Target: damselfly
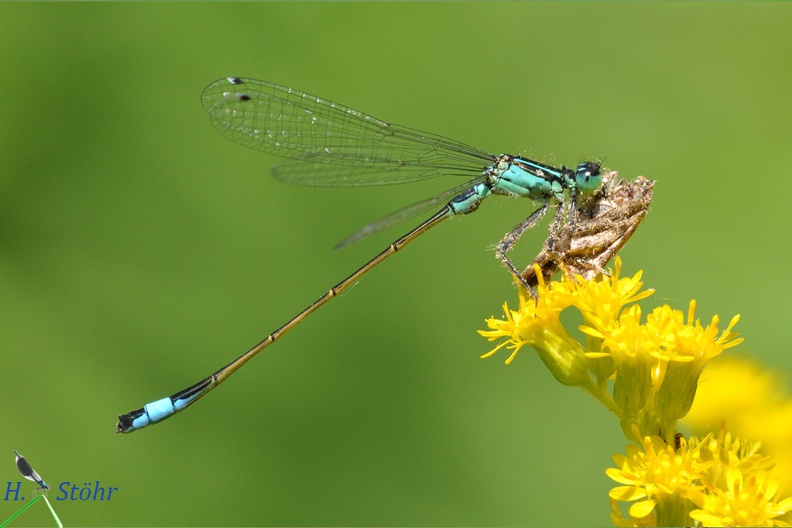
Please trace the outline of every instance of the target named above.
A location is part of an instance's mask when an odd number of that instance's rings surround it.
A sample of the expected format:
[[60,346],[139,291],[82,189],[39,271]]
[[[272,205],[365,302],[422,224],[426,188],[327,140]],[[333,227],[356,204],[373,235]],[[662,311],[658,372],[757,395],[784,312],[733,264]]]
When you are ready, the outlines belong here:
[[48,490],[51,488],[49,487],[32,467],[26,459],[15,450],[14,451],[17,468],[23,477],[36,483],[39,487],[39,489]]
[[486,197],[498,195],[529,198],[543,204],[509,233],[497,246],[496,253],[511,272],[522,280],[520,272],[506,255],[522,234],[534,226],[553,204],[559,206],[549,232],[551,238],[562,223],[567,192],[570,196],[570,219],[574,219],[577,196],[595,191],[602,183],[599,162],[582,162],[574,169],[558,168],[522,157],[507,154],[495,155],[444,137],[388,123],[352,108],[269,82],[231,77],[212,82],[202,93],[202,103],[216,129],[228,139],[250,148],[292,160],[273,167],[272,172],[276,178],[303,185],[340,186],[382,185],[417,181],[444,175],[466,177],[465,182],[439,195],[408,206],[362,229],[341,242],[342,246],[433,208],[441,206],[432,216],[394,242],[244,354],[203,380],[183,390],[119,417],[117,432],[128,433],[163,420],[184,409],[225,380],[244,364],[374,267],[428,230],[449,217],[474,212]]

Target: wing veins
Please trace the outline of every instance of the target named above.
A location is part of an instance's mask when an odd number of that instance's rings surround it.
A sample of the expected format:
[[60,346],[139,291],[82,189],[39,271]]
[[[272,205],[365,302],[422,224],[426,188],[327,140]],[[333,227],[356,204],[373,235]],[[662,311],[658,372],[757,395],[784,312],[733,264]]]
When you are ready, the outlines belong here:
[[346,106],[295,90],[271,83],[249,79],[240,79],[237,84],[225,78],[208,85],[202,96],[202,103],[216,129],[227,138],[250,148],[278,156],[305,161],[363,167],[381,167],[397,170],[401,167],[423,167],[445,172],[476,170],[481,171],[495,159],[493,155],[465,144],[441,136],[391,124]]

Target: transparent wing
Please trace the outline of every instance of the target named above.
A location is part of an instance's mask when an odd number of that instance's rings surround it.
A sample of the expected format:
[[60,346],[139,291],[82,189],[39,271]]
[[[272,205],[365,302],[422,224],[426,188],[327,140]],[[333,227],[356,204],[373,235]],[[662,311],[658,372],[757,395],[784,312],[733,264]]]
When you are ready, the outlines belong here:
[[[308,163],[300,161],[288,161],[272,167],[271,173],[275,178],[295,184],[313,186],[343,186],[347,187],[396,184],[419,181],[435,177],[441,174],[446,175],[453,175],[458,174],[449,170],[440,171],[436,168],[420,166],[380,167],[354,167],[324,163]],[[470,178],[474,173],[457,173]]]
[[[355,167],[344,181],[341,171],[308,172],[299,177],[297,169],[288,165],[280,171],[280,178],[304,184],[347,185],[371,185],[392,179],[397,182],[414,181],[440,175],[464,175],[473,179],[496,159],[492,154],[444,137],[391,124],[346,106],[276,84],[251,79],[225,78],[210,84],[202,94],[202,105],[209,114],[213,125],[222,135],[239,144],[265,153],[307,162]],[[365,183],[349,183],[356,178]],[[379,179],[372,175],[381,170]]]
[[398,210],[374,222],[367,225],[344,239],[335,246],[335,249],[339,249],[408,219],[415,216],[437,207],[441,204],[447,203],[450,199],[468,189],[485,178],[482,178],[467,182],[433,197],[420,201]]

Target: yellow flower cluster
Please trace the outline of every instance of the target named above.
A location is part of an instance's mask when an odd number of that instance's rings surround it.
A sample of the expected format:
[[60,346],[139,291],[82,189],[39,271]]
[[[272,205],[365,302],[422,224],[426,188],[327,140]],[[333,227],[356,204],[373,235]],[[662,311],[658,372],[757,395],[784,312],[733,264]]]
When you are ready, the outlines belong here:
[[[535,349],[552,374],[563,384],[580,387],[589,392],[619,417],[626,437],[638,441],[645,436],[659,435],[669,444],[673,442],[677,423],[691,408],[700,375],[709,360],[743,341],[732,330],[740,316],[736,316],[718,337],[718,316],[706,327],[695,319],[695,302],[691,302],[687,315],[666,305],[654,309],[642,323],[642,310],[636,302],[651,295],[653,290],[642,290],[641,271],[631,277],[621,277],[621,261],[617,257],[614,271],[590,281],[564,274],[560,282],[539,283],[536,300],[520,286],[520,307],[512,311],[504,304],[505,319],[490,318],[486,321],[490,330],[478,332],[491,341],[502,340],[494,349],[481,357],[490,357],[503,347],[512,351],[505,363],[511,363],[519,350],[527,344]],[[584,344],[573,338],[560,321],[561,313],[572,306],[582,314],[583,325],[578,328],[586,336]],[[633,425],[638,425],[639,436],[633,436]]]
[[[700,441],[692,437],[689,445],[682,438],[677,449],[656,436],[645,436],[641,445],[629,444],[624,455],[615,455],[614,460],[618,467],[605,471],[610,478],[623,485],[613,488],[609,494],[613,510],[611,518],[616,526],[667,526],[690,525],[695,521],[704,526],[790,526],[778,518],[792,509],[792,498],[780,499],[779,479],[770,473],[775,461],[757,453],[758,445],[734,440],[722,427],[717,437],[709,435]],[[631,502],[626,515],[622,514],[619,502]]]
[[[654,290],[642,290],[641,273],[621,278],[621,262],[617,257],[613,272],[590,281],[564,274],[560,282],[544,283],[540,278],[536,299],[518,284],[520,304],[515,311],[504,305],[505,319],[488,318],[488,330],[478,332],[491,341],[500,341],[494,349],[481,357],[490,357],[503,348],[511,351],[505,362],[509,364],[526,344],[535,350],[553,375],[564,385],[579,386],[594,396],[618,417],[624,434],[631,442],[624,455],[614,456],[617,467],[606,471],[619,485],[610,492],[613,522],[620,526],[743,525],[788,526],[779,517],[792,510],[792,498],[782,500],[778,479],[771,471],[775,460],[758,454],[758,445],[736,440],[722,426],[719,434],[686,441],[677,431],[677,423],[691,411],[701,374],[711,359],[744,341],[732,330],[740,318],[735,315],[724,330],[719,332],[717,315],[705,327],[695,318],[696,301],[691,301],[687,315],[666,305],[655,308],[643,319],[641,307],[634,303],[651,295]],[[574,339],[561,322],[562,311],[573,307],[581,314],[583,340]],[[624,515],[619,503],[631,503]]]
[[[709,365],[697,392],[694,405],[684,420],[684,426],[696,434],[703,435],[716,428],[721,421],[725,421],[733,435],[761,439],[763,452],[772,455],[778,468],[792,468],[792,396],[787,389],[789,382],[787,377],[745,357],[728,357],[724,356]],[[784,489],[792,489],[792,471],[782,475]]]

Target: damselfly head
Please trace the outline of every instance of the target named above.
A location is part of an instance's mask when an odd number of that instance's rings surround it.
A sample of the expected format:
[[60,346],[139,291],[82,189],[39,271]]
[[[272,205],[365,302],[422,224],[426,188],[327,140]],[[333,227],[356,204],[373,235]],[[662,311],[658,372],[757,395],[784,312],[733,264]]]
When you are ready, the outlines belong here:
[[599,189],[602,184],[603,177],[600,172],[601,163],[599,163],[589,161],[578,164],[576,168],[574,177],[576,188],[583,193],[591,193]]

